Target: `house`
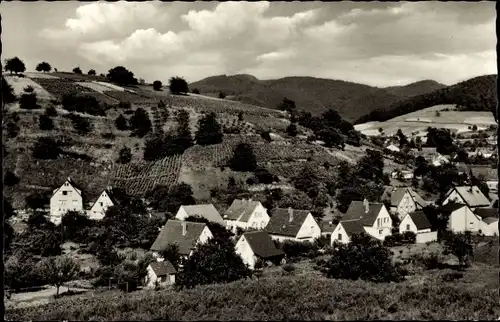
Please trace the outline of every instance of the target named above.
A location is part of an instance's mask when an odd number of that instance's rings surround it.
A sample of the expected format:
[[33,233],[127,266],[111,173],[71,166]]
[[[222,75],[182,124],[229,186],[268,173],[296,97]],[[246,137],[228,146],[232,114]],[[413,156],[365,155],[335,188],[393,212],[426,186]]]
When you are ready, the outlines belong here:
[[350,220],[348,221],[342,221],[338,224],[334,230],[331,235],[331,243],[333,246],[334,242],[345,243],[343,244],[349,243],[353,235],[356,234],[366,233],[366,231],[361,220]]
[[481,233],[487,236],[499,236],[499,226],[498,228],[499,218],[498,209],[492,208],[475,208],[475,214],[481,218],[482,222]]
[[223,216],[227,228],[231,230],[235,233],[238,227],[244,230],[248,228],[260,229],[264,229],[267,225],[270,219],[266,209],[262,205],[259,201],[254,201],[251,199],[235,199]]
[[382,201],[390,203],[390,211],[395,214],[397,214],[399,219],[401,220],[409,213],[425,207],[427,203],[423,198],[410,187],[388,187],[384,192],[381,198]]
[[99,220],[103,219],[108,208],[115,205],[118,205],[118,201],[113,195],[112,189],[113,188],[109,187],[103,191],[99,196],[90,209],[87,213],[90,219]]
[[53,190],[53,194],[50,199],[50,221],[57,225],[60,223],[64,214],[69,211],[83,211],[83,202],[82,191],[73,181],[69,176],[64,184],[57,189]]
[[175,284],[175,276],[177,272],[169,260],[162,260],[150,263],[147,268],[147,275],[145,279],[147,288],[154,288],[157,286],[163,287]]
[[389,151],[396,152],[400,152],[400,148],[393,144],[391,144],[385,148],[389,150]]
[[394,179],[398,179],[409,180],[413,179],[414,175],[412,171],[408,170],[396,170],[391,173],[391,177]]
[[198,216],[207,219],[208,221],[217,223],[225,227],[225,223],[222,217],[217,210],[212,204],[202,204],[200,205],[195,205],[181,206],[176,214],[175,218],[179,220],[184,220],[190,216]]
[[175,220],[168,220],[161,230],[158,236],[150,248],[156,258],[161,260],[161,252],[166,249],[169,244],[177,244],[179,248],[179,252],[182,256],[187,257],[191,255],[196,245],[202,243],[206,243],[211,238],[213,238],[213,234],[205,223],[201,223]]
[[478,232],[482,227],[482,219],[473,212],[470,207],[466,204],[453,202],[448,202],[440,208],[445,212],[449,214],[448,224],[447,227],[450,231],[459,233],[460,232],[470,231],[471,232]]
[[412,232],[416,234],[416,243],[424,243],[438,240],[437,239],[437,231],[431,232],[432,225],[426,215],[423,211],[417,211],[415,212],[411,212],[405,215],[401,222],[399,226],[399,230],[400,234],[408,231]]
[[447,192],[443,201],[441,205],[445,205],[450,202],[460,203],[465,204],[472,209],[472,208],[483,207],[489,207],[490,203],[489,199],[485,196],[477,186],[457,186],[452,188]]
[[433,166],[438,167],[442,165],[450,163],[450,161],[449,157],[439,154],[432,156],[431,162]]
[[261,231],[255,231],[251,232],[244,232],[236,244],[235,249],[236,253],[240,255],[244,263],[248,265],[253,270],[258,260],[264,262],[271,262],[277,264],[281,262],[285,256],[283,252],[277,248],[273,241],[267,232]]
[[333,222],[331,221],[321,221],[320,223],[321,235],[327,238],[331,238],[331,236],[337,226],[337,224],[333,224]]
[[273,211],[273,214],[268,224],[265,228],[265,231],[269,233],[272,239],[280,241],[290,240],[299,242],[306,241],[313,241],[321,236],[321,229],[309,210],[297,210],[290,208],[286,209],[278,208]]
[[[352,201],[346,213],[342,218],[341,223],[343,223],[343,229],[346,225],[345,222],[359,220],[365,232],[369,235],[380,240],[384,240],[386,236],[391,235],[392,225],[392,218],[383,203],[369,203],[367,199],[362,200],[364,201]],[[338,237],[332,234],[332,238]]]

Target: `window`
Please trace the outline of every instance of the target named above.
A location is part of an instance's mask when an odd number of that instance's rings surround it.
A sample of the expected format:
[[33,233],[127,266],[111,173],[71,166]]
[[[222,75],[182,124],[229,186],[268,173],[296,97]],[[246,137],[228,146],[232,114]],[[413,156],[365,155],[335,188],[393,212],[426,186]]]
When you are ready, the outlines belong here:
[[339,233],[338,236],[338,240],[342,240],[342,234]]
[[68,191],[62,191],[62,195],[66,196],[67,194],[68,196]]
[[99,203],[102,208],[103,206],[103,202],[101,202]]
[[381,224],[381,222],[379,221],[381,221],[379,217],[377,220],[377,226],[380,226]]
[[262,221],[261,224],[261,228],[264,229],[265,227],[265,221]]
[[408,223],[406,226],[406,230],[409,231],[410,230],[410,226]]
[[379,230],[379,231],[380,236],[383,232],[383,230]]

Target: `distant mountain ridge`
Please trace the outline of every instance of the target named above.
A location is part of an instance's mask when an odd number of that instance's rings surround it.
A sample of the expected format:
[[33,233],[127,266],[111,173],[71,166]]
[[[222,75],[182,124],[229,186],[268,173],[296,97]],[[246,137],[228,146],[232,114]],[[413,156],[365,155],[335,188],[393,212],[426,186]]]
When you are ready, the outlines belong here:
[[414,95],[418,95],[436,90],[447,86],[430,80],[422,81],[403,86],[397,86],[382,88],[347,81],[309,77],[300,77],[296,76],[270,80],[260,80],[251,75],[243,74],[229,76],[225,75],[212,76],[189,84],[190,89],[197,89],[203,94],[213,94],[223,91],[230,99],[275,109],[285,96],[294,101],[298,109],[308,111],[315,115],[320,114],[330,108],[337,110],[342,117],[352,122],[373,111],[384,108],[391,104]]

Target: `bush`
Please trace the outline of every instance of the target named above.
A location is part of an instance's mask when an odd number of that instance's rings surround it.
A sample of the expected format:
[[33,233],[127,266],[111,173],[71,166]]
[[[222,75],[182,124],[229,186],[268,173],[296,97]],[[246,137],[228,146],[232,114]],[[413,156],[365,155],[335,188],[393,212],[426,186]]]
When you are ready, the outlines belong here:
[[191,91],[193,94],[200,94],[200,91],[196,88]]
[[70,114],[69,116],[72,122],[72,124],[74,128],[78,133],[82,135],[87,134],[93,129],[93,125],[90,123],[89,119],[83,117],[77,114]]
[[132,158],[131,149],[128,147],[123,147],[119,152],[119,157],[117,161],[117,162],[122,164],[126,164],[130,162]]
[[51,116],[49,117],[56,116],[57,116],[57,112],[55,107],[52,105],[48,106],[45,110],[45,113],[43,113],[47,116]]
[[230,159],[229,164],[230,168],[234,171],[255,171],[257,167],[257,162],[251,145],[247,143],[239,143],[234,149],[233,157]]
[[32,153],[33,157],[39,159],[56,159],[62,152],[61,147],[60,149],[60,144],[53,139],[49,137],[40,137],[33,147]]
[[169,89],[172,94],[176,94],[185,93],[189,92],[188,84],[187,83],[183,78],[179,77],[173,77],[169,79]]
[[39,129],[42,130],[52,130],[54,129],[54,125],[52,119],[48,116],[44,114],[41,114],[39,118]]
[[261,137],[268,142],[271,142],[272,140],[270,135],[270,131],[261,131],[260,134]]
[[36,93],[31,93],[29,94],[22,94],[20,98],[19,103],[21,109],[26,109],[30,110],[35,109],[39,109],[40,107],[37,103],[37,97]]
[[81,71],[80,67],[75,67],[72,71],[74,72],[72,73],[78,74],[82,74],[82,69]]
[[19,183],[20,179],[12,172],[11,171],[7,171],[4,176],[4,183],[5,185],[10,187],[15,185]]
[[403,244],[414,244],[416,240],[416,235],[415,233],[410,231],[407,231],[400,235],[400,242]]
[[101,116],[106,116],[105,110],[99,103],[99,102],[95,97],[91,96],[74,93],[70,93],[68,94],[64,94],[62,100],[61,104],[64,109],[70,112],[77,112],[84,113],[92,115]]
[[294,275],[295,271],[295,266],[292,264],[286,264],[282,266],[283,274],[284,275]]
[[291,259],[293,258],[304,257],[308,257],[311,251],[315,251],[319,249],[318,248],[316,244],[309,242],[302,242],[287,240],[282,243],[281,248],[284,253],[285,253],[286,257]]
[[24,88],[23,90],[24,92],[29,94],[34,93],[35,89],[30,85],[29,85],[25,87]]
[[268,184],[269,184],[273,183],[274,179],[274,177],[267,169],[263,168],[259,168],[255,170],[255,175],[258,180],[259,183]]
[[114,133],[110,132],[106,132],[101,135],[102,137],[102,138],[111,140],[115,138],[116,137]]
[[120,114],[115,121],[115,125],[118,130],[124,131],[128,129],[128,125],[127,120],[122,114]]
[[19,135],[20,128],[18,125],[12,122],[8,122],[6,125],[7,135],[8,137],[13,138],[17,137],[18,133]]
[[462,278],[463,277],[463,273],[457,272],[449,272],[451,273],[447,273],[442,276],[442,280],[445,282],[451,282]]
[[154,81],[152,85],[153,85],[153,89],[156,91],[160,91],[162,87],[162,82],[158,80]]

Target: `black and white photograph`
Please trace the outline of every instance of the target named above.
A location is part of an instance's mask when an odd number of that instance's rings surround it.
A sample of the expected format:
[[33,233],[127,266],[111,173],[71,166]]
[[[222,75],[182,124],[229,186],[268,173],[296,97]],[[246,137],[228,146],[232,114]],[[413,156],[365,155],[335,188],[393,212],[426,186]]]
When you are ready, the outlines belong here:
[[496,1],[459,2],[419,1],[370,2],[270,1],[1,1],[1,22],[3,217],[3,300],[5,321],[147,321],[464,320],[500,320],[498,176],[497,17]]

